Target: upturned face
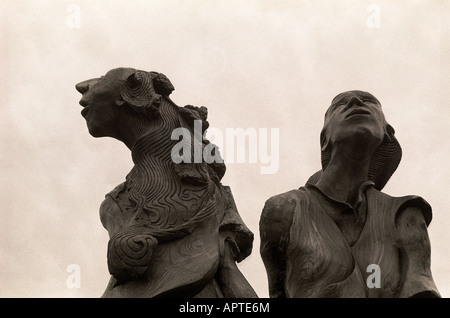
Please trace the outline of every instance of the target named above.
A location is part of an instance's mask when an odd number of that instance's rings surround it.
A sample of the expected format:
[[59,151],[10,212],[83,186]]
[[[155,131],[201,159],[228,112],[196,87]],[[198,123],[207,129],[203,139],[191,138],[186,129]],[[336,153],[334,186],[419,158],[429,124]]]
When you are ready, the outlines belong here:
[[106,136],[115,137],[117,129],[117,106],[121,99],[120,93],[124,86],[126,79],[136,70],[129,68],[118,68],[110,71],[99,78],[90,79],[79,83],[76,86],[77,91],[81,93],[82,97],[79,103],[83,108],[81,115],[85,118],[89,132],[93,137],[104,137]]
[[325,121],[323,133],[327,140],[327,143],[336,144],[346,140],[357,140],[354,138],[365,141],[369,144],[374,144],[377,146],[381,143],[385,135],[386,121],[380,103],[374,96],[369,93],[361,91],[349,91],[337,95],[333,100],[325,115]]

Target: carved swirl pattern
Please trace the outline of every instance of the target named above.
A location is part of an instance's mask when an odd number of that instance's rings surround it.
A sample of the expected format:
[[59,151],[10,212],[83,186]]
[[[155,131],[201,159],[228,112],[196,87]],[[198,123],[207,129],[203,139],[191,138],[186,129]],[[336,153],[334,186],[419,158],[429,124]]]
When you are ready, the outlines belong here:
[[180,182],[179,178],[175,171],[170,155],[174,141],[170,140],[170,134],[174,128],[179,127],[179,123],[175,107],[163,103],[160,114],[162,119],[156,123],[151,135],[143,138],[136,144],[133,150],[133,158],[136,164],[127,179],[131,187],[129,199],[134,202],[140,210],[135,220],[140,224],[156,230],[169,229],[176,227],[192,219],[199,211],[211,194],[211,188],[208,184],[201,186],[194,186]]
[[108,245],[108,268],[110,272],[116,279],[120,281],[137,278],[143,274],[148,268],[152,254],[153,249],[157,242],[156,238],[148,234],[140,234],[133,232],[122,232],[111,238]]
[[160,242],[174,240],[189,234],[197,224],[214,213],[216,205],[213,184],[209,182],[201,185],[195,185],[187,183],[181,181],[174,168],[174,164],[170,156],[174,142],[170,137],[172,131],[180,125],[176,106],[165,101],[160,106],[160,118],[154,121],[151,132],[137,141],[132,151],[133,160],[135,165],[127,177],[126,184],[128,191],[124,191],[127,197],[122,202],[122,208],[133,211],[126,216],[124,231],[111,238],[108,247],[108,267],[111,274],[119,281],[126,281],[134,279],[145,273],[149,266],[154,248]]

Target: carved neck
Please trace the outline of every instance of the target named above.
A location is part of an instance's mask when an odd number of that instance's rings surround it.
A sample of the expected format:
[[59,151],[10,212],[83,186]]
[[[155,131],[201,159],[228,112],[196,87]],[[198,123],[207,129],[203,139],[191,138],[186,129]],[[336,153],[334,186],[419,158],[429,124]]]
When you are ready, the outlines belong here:
[[339,201],[348,203],[352,205],[357,201],[360,185],[367,180],[371,155],[368,153],[364,156],[354,156],[350,153],[344,150],[338,151],[336,150],[332,152],[330,161],[327,166],[316,186],[322,191],[330,197]]
[[164,162],[171,161],[171,148],[175,145],[176,141],[171,140],[171,134],[175,128],[179,127],[178,113],[176,108],[177,106],[170,102],[163,99],[160,106],[160,114],[157,118],[151,119],[145,119],[141,120],[140,125],[134,128],[135,134],[135,139],[131,148],[132,158],[135,165],[145,164],[150,158],[154,158]]
[[[132,149],[132,157],[135,165],[126,178],[129,189],[129,199],[134,202],[136,207],[151,211],[153,216],[159,215],[160,218],[167,218],[171,215],[175,215],[179,216],[179,223],[189,217],[184,213],[195,213],[201,205],[204,195],[209,188],[207,186],[188,189],[183,188],[184,184],[180,179],[179,175],[175,169],[175,165],[172,160],[171,155],[172,148],[180,141],[170,139],[174,129],[180,126],[177,106],[169,101],[165,101],[166,104],[161,105],[160,117],[151,122],[151,127],[146,130],[146,134],[137,139]],[[179,202],[177,209],[181,207],[182,211],[172,214],[167,214],[167,207],[173,204],[174,200]],[[189,208],[182,208],[186,206]]]
[[177,186],[179,180],[174,170],[174,165],[171,158],[171,150],[176,142],[170,139],[173,129],[179,126],[178,112],[176,106],[168,101],[162,101],[161,105],[160,114],[157,118],[152,119],[145,129],[141,129],[144,133],[137,138],[131,150],[132,155],[132,159],[135,165],[127,176],[127,183],[131,187],[130,198],[132,201],[136,202],[138,206],[144,207],[158,199],[158,195],[162,194],[155,189],[165,188],[168,184],[172,188]]

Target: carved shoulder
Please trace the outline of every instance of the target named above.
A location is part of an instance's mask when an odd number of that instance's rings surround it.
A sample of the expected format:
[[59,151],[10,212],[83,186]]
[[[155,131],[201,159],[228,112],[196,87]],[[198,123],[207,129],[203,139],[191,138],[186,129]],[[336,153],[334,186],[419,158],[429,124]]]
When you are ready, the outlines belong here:
[[99,210],[100,218],[102,224],[107,231],[110,237],[114,236],[117,233],[121,231],[124,225],[123,222],[123,214],[118,204],[113,200],[111,196],[107,195],[101,205]]
[[400,292],[399,297],[441,297],[432,278],[430,259],[431,249],[430,242],[427,230],[427,221],[423,211],[420,207],[408,206],[400,211],[396,217],[397,239],[401,253],[403,268],[403,274],[404,278],[403,285]]
[[289,231],[292,224],[293,216],[296,204],[295,194],[296,190],[295,190],[278,195],[272,197],[267,200],[263,209],[260,221],[260,225],[261,241],[276,243],[280,247],[284,247],[287,245],[289,238]]
[[297,189],[283,194],[272,197],[267,200],[263,209],[260,221],[260,230],[261,240],[260,251],[268,276],[270,297],[285,297],[284,285],[286,274],[286,250],[288,246],[290,229],[293,219],[296,203]]

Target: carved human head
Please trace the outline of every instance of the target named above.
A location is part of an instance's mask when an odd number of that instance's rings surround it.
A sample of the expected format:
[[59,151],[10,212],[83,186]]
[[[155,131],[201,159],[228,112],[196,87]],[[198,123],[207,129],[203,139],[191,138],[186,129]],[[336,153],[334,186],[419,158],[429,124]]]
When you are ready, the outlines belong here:
[[340,141],[346,138],[366,138],[376,143],[376,148],[371,157],[368,175],[368,179],[375,183],[375,188],[381,190],[395,171],[401,161],[402,150],[395,136],[395,132],[392,126],[387,123],[379,101],[376,97],[367,92],[356,90],[343,92],[337,95],[332,101],[326,112],[324,122],[324,126],[320,136],[322,171],[325,170],[331,158],[332,147]]
[[137,114],[147,116],[151,118],[158,115],[161,96],[168,96],[175,89],[165,75],[155,72],[149,72],[138,70],[131,68],[117,68],[109,71],[103,76],[91,79],[81,82],[76,85],[76,89],[83,95],[79,103],[83,106],[82,115],[86,120],[89,131],[94,137],[103,137],[105,136],[116,137],[118,119],[124,111],[132,111]]

